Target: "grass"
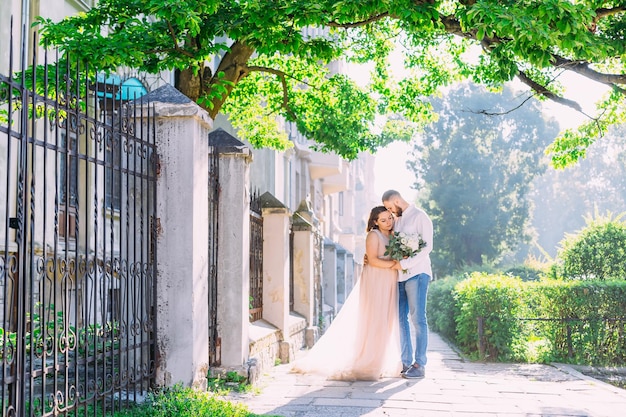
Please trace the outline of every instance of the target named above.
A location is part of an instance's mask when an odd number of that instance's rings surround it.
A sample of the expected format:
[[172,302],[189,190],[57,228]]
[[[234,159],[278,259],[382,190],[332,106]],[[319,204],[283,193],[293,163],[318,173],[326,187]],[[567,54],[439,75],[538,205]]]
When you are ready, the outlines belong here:
[[219,398],[219,394],[212,392],[204,392],[178,384],[149,394],[145,402],[114,413],[111,417],[235,417],[260,417],[256,414],[251,413],[245,405],[231,402]]

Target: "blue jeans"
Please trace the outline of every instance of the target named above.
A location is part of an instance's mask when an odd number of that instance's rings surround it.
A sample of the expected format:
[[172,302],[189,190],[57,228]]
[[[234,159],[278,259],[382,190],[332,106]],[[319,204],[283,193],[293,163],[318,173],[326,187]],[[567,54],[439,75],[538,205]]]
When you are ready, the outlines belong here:
[[[430,280],[430,276],[422,273],[412,277],[406,281],[399,282],[399,319],[401,343],[401,355],[403,365],[409,366],[415,363],[425,367],[427,360],[426,353],[428,342],[428,327],[426,313],[426,307],[427,293]],[[411,331],[409,319],[415,330],[415,351],[413,351],[413,346],[411,338]]]

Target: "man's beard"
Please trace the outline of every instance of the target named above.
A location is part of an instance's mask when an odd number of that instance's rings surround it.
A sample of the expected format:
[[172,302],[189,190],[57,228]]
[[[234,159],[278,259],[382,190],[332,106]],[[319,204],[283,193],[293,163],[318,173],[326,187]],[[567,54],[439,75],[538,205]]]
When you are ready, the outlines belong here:
[[402,208],[396,205],[396,215],[397,217],[401,217],[403,212]]

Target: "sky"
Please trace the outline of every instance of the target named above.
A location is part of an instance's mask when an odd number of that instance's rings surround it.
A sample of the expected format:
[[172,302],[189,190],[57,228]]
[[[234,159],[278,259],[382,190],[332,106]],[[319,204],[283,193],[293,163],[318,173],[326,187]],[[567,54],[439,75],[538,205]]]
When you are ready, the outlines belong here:
[[418,192],[410,187],[415,180],[414,174],[406,168],[406,162],[412,145],[401,142],[395,142],[380,150],[375,155],[375,166],[374,164],[375,178],[374,187],[376,195],[381,196],[387,189],[394,189],[400,192],[404,199],[410,202],[415,201]]

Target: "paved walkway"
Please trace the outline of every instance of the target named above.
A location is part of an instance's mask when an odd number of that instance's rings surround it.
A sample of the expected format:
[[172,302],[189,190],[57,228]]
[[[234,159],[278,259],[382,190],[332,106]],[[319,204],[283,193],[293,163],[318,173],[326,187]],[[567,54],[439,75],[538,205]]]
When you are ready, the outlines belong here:
[[557,365],[472,363],[464,360],[436,334],[431,334],[429,345],[429,359],[425,380],[407,380],[399,377],[370,382],[359,381],[355,382],[329,381],[313,376],[289,374],[289,365],[279,365],[260,378],[259,392],[244,394],[230,394],[229,399],[246,404],[253,413],[290,417],[345,417],[368,416],[457,417],[461,416],[494,417],[581,416],[596,417],[626,417],[626,391],[585,376],[567,366]]

